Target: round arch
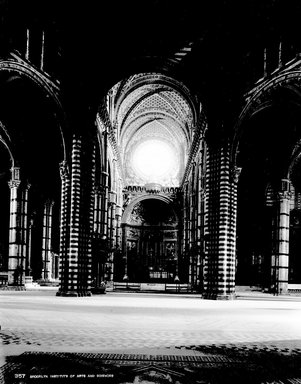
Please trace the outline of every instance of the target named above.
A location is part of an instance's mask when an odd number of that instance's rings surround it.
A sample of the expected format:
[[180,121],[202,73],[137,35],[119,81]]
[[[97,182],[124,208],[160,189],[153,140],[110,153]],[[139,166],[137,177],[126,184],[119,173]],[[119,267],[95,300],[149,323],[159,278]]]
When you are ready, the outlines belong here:
[[272,79],[265,81],[254,93],[249,99],[241,112],[239,116],[236,124],[234,128],[234,132],[231,150],[230,162],[235,166],[237,162],[237,156],[238,152],[239,144],[243,131],[243,125],[247,118],[250,118],[259,112],[270,107],[272,105],[271,98],[274,91],[281,88],[285,88],[289,89],[295,92],[300,98],[300,93],[295,90],[297,89],[291,85],[295,82],[300,82],[301,78],[301,71],[299,70],[297,71],[293,71],[281,74]]
[[179,220],[179,216],[178,212],[174,209],[174,205],[172,199],[166,196],[153,194],[146,194],[141,196],[140,196],[133,199],[126,207],[122,216],[121,224],[127,224],[127,223],[132,212],[135,206],[136,205],[140,202],[145,200],[152,199],[159,200],[171,206],[172,209],[177,219],[177,221]]
[[64,135],[64,129],[67,125],[67,121],[61,101],[59,96],[60,90],[58,86],[48,79],[41,73],[36,70],[31,66],[27,63],[4,60],[0,62],[0,72],[17,73],[21,78],[25,78],[29,80],[34,84],[44,93],[47,98],[51,98],[55,106],[54,114],[58,122],[58,128],[59,128],[62,141],[63,151],[63,157],[62,161],[66,161],[66,147]]
[[287,174],[287,178],[290,179],[292,173],[294,168],[299,162],[301,158],[301,142],[298,142],[295,147],[293,151],[292,156],[288,169]]
[[[13,154],[13,151],[11,147],[11,142],[10,137],[7,130],[2,122],[0,120],[0,141],[4,146],[8,152],[11,164],[11,168],[15,166],[15,158]],[[2,135],[2,131],[3,133],[5,135]]]

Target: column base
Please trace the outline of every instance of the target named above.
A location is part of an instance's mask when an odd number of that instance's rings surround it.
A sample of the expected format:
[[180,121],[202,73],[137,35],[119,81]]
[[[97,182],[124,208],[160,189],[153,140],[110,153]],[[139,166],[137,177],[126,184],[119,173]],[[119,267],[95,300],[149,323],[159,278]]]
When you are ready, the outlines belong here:
[[91,293],[94,294],[105,294],[106,292],[106,287],[94,287],[96,288],[91,288]]
[[106,285],[105,290],[108,291],[108,292],[113,291],[114,284],[113,280],[111,280],[107,282]]
[[59,286],[59,282],[55,280],[45,279],[40,279],[36,282],[41,286],[48,286],[52,287]]
[[19,285],[7,284],[9,285],[5,285],[1,286],[1,290],[18,291],[26,291],[26,289],[25,285]]
[[288,283],[279,283],[279,285],[275,287],[275,286],[270,287],[269,292],[270,293],[277,295],[284,295],[288,294]]
[[286,282],[281,282],[280,284],[279,282],[278,289],[278,295],[284,295],[288,293],[288,283]]
[[92,295],[91,291],[58,291],[56,294],[56,296],[67,297],[81,297],[92,296]]
[[224,294],[208,293],[204,293],[202,297],[204,298],[202,299],[213,300],[235,300],[236,298],[236,293],[228,294]]

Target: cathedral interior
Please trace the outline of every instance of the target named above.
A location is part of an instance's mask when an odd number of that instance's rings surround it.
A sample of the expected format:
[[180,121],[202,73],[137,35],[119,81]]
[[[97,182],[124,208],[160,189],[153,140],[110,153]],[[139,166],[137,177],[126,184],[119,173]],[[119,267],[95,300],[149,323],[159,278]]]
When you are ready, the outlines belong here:
[[268,292],[282,294],[301,283],[301,81],[300,1],[265,0],[261,2],[212,1],[208,2],[159,0],[119,2],[108,2],[100,7],[90,1],[66,7],[59,1],[25,2],[2,0],[0,6],[0,275],[2,286],[21,289],[28,284],[58,284],[58,295],[81,296],[90,295],[105,284],[107,289],[154,289],[199,292],[207,299],[230,299],[235,297],[235,286],[255,286]]

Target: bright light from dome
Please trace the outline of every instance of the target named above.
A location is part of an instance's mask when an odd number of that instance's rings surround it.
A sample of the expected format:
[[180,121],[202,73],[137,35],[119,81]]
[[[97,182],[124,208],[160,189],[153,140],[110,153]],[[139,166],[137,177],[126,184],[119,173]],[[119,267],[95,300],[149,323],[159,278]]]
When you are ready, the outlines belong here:
[[171,146],[167,142],[160,140],[148,140],[138,145],[133,154],[132,161],[133,166],[136,171],[148,181],[155,182],[160,182],[160,180],[167,175],[173,173],[174,168],[176,160],[175,152]]

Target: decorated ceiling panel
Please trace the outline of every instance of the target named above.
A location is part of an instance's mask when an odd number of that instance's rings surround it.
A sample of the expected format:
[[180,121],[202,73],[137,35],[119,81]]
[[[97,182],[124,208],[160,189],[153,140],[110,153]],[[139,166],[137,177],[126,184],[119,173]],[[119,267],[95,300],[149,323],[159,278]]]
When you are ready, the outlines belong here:
[[115,86],[108,95],[108,109],[116,134],[124,169],[125,181],[127,185],[142,185],[153,182],[159,183],[163,186],[178,186],[181,182],[185,168],[188,152],[193,139],[196,122],[195,102],[184,85],[170,78],[160,74],[139,74],[122,81]]
[[152,127],[158,127],[156,133],[160,129],[161,133],[168,132],[172,135],[172,139],[180,142],[186,149],[189,145],[189,137],[187,131],[183,130],[178,120],[172,117],[168,119],[163,113],[157,112],[159,113],[154,114],[151,120],[148,113],[140,115],[127,126],[120,137],[120,143],[122,143],[122,150],[124,151],[130,141],[135,138],[135,137],[144,127],[150,123],[154,123]]

